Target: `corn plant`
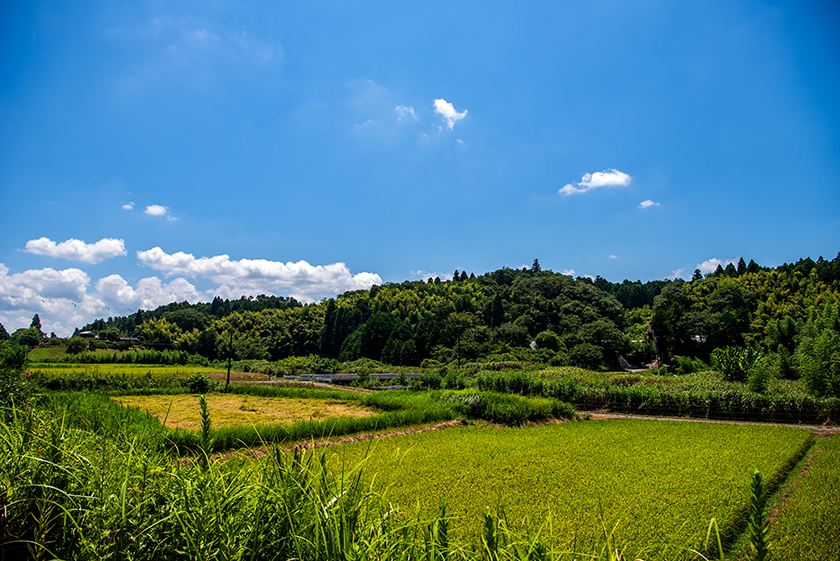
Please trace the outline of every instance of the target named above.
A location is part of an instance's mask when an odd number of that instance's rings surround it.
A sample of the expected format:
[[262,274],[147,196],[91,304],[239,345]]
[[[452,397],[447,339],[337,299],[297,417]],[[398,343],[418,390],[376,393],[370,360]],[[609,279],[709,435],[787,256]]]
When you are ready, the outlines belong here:
[[762,484],[762,477],[760,472],[757,468],[753,473],[751,480],[751,492],[750,515],[748,523],[748,527],[750,540],[750,561],[767,561],[770,557],[769,553],[768,534],[769,525],[766,519],[766,497],[763,491]]

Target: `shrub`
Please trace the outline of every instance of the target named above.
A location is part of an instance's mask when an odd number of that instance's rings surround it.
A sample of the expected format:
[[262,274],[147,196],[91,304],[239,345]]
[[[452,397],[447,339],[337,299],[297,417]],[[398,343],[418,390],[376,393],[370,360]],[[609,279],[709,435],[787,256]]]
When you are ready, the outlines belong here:
[[561,344],[560,338],[553,331],[544,331],[536,335],[535,341],[539,349],[549,349],[555,351],[560,350]]
[[642,380],[642,376],[635,374],[627,374],[615,376],[610,379],[610,383],[614,385],[619,386],[629,387],[635,385]]
[[437,372],[422,373],[418,378],[418,386],[423,389],[437,390],[441,388],[443,377]]
[[218,384],[204,374],[195,373],[191,375],[184,381],[183,385],[189,389],[190,393],[197,394],[204,394],[219,388]]
[[518,426],[528,422],[539,422],[554,418],[577,419],[574,409],[566,403],[550,398],[526,397],[517,395],[492,392],[479,392],[471,390],[457,392],[444,392],[442,396],[444,400],[453,403],[457,411],[468,418],[479,419],[511,426]]
[[827,330],[822,332],[814,338],[803,342],[797,349],[796,353],[798,357],[801,375],[806,381],[810,390],[820,397],[840,397],[840,334]]
[[778,376],[778,355],[767,355],[755,361],[750,369],[747,383],[751,391],[758,393],[764,393],[767,389],[769,382]]
[[760,356],[760,352],[753,348],[748,348],[730,346],[716,349],[712,352],[712,366],[721,373],[726,381],[744,381],[747,377],[752,366]]
[[66,353],[69,354],[78,354],[86,351],[88,346],[87,342],[84,338],[78,337],[73,337],[67,342]]
[[709,367],[701,359],[685,356],[675,355],[672,361],[675,366],[675,373],[682,375],[705,371]]
[[573,347],[570,352],[570,361],[572,365],[593,370],[599,370],[603,364],[603,353],[600,347],[589,343],[582,343]]
[[446,389],[462,389],[466,387],[466,380],[464,374],[456,370],[449,370],[442,379],[441,388]]
[[352,382],[353,386],[368,388],[373,384],[373,380],[370,374],[367,370],[363,370],[358,372],[357,379]]

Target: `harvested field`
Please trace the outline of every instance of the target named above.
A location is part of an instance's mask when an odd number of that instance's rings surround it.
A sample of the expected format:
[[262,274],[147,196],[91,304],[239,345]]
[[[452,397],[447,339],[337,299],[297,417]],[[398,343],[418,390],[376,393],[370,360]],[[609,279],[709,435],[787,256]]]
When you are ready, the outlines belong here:
[[[360,406],[355,402],[330,399],[299,399],[255,396],[234,394],[207,394],[207,403],[211,413],[214,428],[257,425],[290,424],[301,421],[346,417],[363,417],[375,415],[373,410]],[[167,396],[118,396],[111,399],[125,406],[135,407],[148,412],[159,419],[168,427],[190,430],[197,430],[200,425],[198,395],[187,394]]]

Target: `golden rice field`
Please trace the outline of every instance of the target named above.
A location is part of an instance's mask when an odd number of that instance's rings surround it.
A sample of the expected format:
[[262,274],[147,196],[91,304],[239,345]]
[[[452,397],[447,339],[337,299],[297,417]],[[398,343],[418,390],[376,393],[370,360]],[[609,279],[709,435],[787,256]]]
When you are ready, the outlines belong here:
[[[290,424],[301,421],[314,420],[343,417],[364,417],[376,414],[373,410],[361,406],[356,402],[331,399],[298,399],[275,397],[264,397],[236,394],[211,393],[206,395],[207,405],[212,418],[213,429],[238,426],[282,424]],[[196,430],[200,427],[199,396],[191,394],[131,396],[117,396],[110,399],[125,406],[136,407],[147,412],[156,417],[168,427],[190,430]]]

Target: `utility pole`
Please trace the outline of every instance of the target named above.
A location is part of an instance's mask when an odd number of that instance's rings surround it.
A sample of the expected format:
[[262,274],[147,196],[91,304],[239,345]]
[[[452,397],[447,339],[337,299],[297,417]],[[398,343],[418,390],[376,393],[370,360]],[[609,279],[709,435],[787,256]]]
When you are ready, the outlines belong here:
[[231,363],[233,351],[233,322],[231,322],[230,333],[230,337],[228,357],[227,375],[226,382],[225,391],[227,392],[229,388],[230,382]]

